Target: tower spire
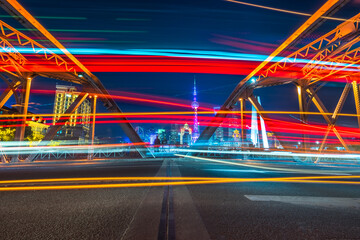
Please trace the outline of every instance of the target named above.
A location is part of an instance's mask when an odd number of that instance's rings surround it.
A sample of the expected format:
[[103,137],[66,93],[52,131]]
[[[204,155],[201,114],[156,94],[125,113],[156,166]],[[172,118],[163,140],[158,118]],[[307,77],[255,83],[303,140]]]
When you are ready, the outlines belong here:
[[193,100],[192,105],[191,105],[194,110],[194,124],[193,128],[192,141],[195,142],[199,136],[199,126],[198,119],[197,110],[199,106],[199,103],[197,101],[197,96],[196,83],[196,79],[194,74],[194,81],[193,96]]
[[194,75],[194,90],[193,94],[194,98],[194,101],[196,101],[197,92],[196,89],[196,79]]

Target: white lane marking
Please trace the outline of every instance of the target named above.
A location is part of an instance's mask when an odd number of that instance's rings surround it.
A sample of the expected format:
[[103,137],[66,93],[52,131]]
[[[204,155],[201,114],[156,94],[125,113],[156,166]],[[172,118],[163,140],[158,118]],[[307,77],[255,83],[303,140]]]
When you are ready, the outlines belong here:
[[302,205],[308,205],[322,207],[343,207],[348,208],[348,207],[360,209],[360,198],[351,198],[329,197],[323,197],[301,196],[288,196],[268,195],[245,195],[245,197],[252,201],[271,201],[287,203]]

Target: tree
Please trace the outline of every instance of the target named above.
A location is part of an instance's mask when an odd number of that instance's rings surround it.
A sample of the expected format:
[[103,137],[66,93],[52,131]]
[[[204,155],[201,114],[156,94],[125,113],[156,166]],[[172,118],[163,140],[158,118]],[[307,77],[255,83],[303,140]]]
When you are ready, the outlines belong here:
[[44,135],[42,134],[37,133],[33,132],[32,131],[31,135],[28,136],[24,139],[29,141],[29,146],[34,146],[38,144],[44,137]]
[[0,141],[13,141],[15,137],[15,130],[17,130],[13,127],[0,127]]
[[[4,125],[8,125],[8,127],[0,127],[0,141],[14,141],[15,137],[16,127],[10,127],[12,123],[13,122],[4,122]],[[43,135],[39,134],[34,135],[34,134],[30,126],[26,126],[25,128],[24,139],[30,141],[36,141],[40,140],[44,137]],[[31,140],[33,139],[38,139],[36,140]]]

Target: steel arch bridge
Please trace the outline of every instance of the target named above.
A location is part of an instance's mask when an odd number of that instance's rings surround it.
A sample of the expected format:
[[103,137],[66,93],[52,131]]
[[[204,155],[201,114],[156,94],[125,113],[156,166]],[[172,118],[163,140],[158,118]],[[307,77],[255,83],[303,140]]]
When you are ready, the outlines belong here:
[[[325,121],[327,128],[318,151],[324,151],[329,135],[334,135],[347,151],[351,149],[336,124],[342,109],[351,89],[354,95],[357,120],[360,128],[360,112],[358,83],[359,73],[359,47],[360,35],[359,29],[360,13],[344,22],[328,33],[302,47],[296,47],[313,32],[329,17],[346,4],[350,0],[329,0],[302,25],[261,64],[238,84],[222,106],[220,110],[201,134],[197,142],[201,144],[208,141],[222,121],[228,115],[239,100],[243,108],[245,101],[249,101],[256,109],[262,118],[268,121],[272,118],[262,107],[253,93],[255,89],[286,84],[293,84],[297,87],[299,106],[299,112],[301,120],[304,124],[308,121],[310,103],[314,104]],[[84,87],[82,91],[56,124],[50,126],[43,140],[43,145],[53,138],[67,120],[66,116],[73,114],[85,99],[92,98],[93,124],[92,137],[94,138],[96,103],[98,97],[109,111],[117,113],[122,113],[120,108],[97,77],[92,73],[74,56],[19,3],[15,0],[0,0],[1,7],[28,29],[37,29],[31,33],[35,37],[44,37],[50,42],[45,46],[0,20],[0,58],[0,77],[8,86],[0,97],[0,110],[12,95],[16,98],[19,113],[16,117],[22,122],[16,129],[15,140],[23,141],[25,129],[25,123],[28,112],[29,97],[32,81],[36,76],[40,76],[78,84]],[[336,79],[343,82],[345,86],[333,112],[328,110],[318,95],[319,90],[331,79]],[[142,143],[141,139],[125,116],[121,118],[120,126],[132,143]],[[136,145],[137,153],[142,157],[146,157],[147,148],[142,145]],[[26,47],[32,50],[31,54],[24,55],[17,50],[22,47]],[[310,148],[306,140],[308,136],[303,133],[304,151]],[[286,150],[287,145],[274,131],[274,135]],[[34,160],[35,155],[31,153],[27,158],[28,162]],[[63,54],[57,54],[49,49],[59,49]],[[283,56],[278,61],[274,61],[275,57]],[[293,53],[284,56],[289,50]],[[244,132],[240,135],[244,138]]]

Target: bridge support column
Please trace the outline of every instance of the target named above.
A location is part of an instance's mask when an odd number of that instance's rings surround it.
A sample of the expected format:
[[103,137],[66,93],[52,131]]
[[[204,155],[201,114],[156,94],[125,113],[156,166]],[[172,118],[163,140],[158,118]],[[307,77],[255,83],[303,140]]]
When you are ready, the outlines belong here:
[[352,85],[354,97],[356,109],[357,114],[358,126],[360,129],[360,107],[359,92],[358,85],[356,81],[352,81]]
[[[21,120],[19,118],[20,126],[16,127],[15,135],[15,139],[14,140],[18,142],[22,142],[24,139],[26,124],[28,109],[28,108],[30,93],[32,78],[30,77],[26,77],[28,78],[24,79],[21,96],[21,102],[19,107],[18,107],[20,115],[22,115]],[[18,162],[20,153],[20,151],[17,155],[13,156],[11,161],[14,162]]]
[[95,129],[96,113],[97,99],[97,95],[94,95],[92,102],[92,111],[93,109],[92,118],[92,137],[91,144],[94,145]]
[[21,126],[20,126],[16,129],[15,140],[16,141],[23,141],[25,131],[27,115],[28,111],[29,98],[30,94],[31,83],[32,79],[30,78],[31,77],[27,78],[23,84],[23,89],[21,96],[21,103],[19,109],[19,113],[22,115]]
[[88,155],[88,160],[92,160],[94,156],[94,147],[93,149],[95,135],[96,113],[97,99],[97,95],[93,95],[91,103],[92,103],[92,122],[91,139],[91,145],[90,151]]
[[245,118],[244,114],[245,108],[245,100],[242,98],[239,99],[240,109],[240,125],[241,129],[240,134],[240,138],[242,142],[243,143],[245,139],[245,131],[244,126],[245,128],[244,122]]
[[[298,101],[299,103],[300,119],[302,123],[303,124],[307,124],[308,117],[307,115],[308,109],[306,101],[306,86],[302,85],[297,85]],[[308,147],[308,138],[307,134],[303,133],[302,136],[303,136],[302,143],[303,144],[302,147],[303,151],[306,151]]]

